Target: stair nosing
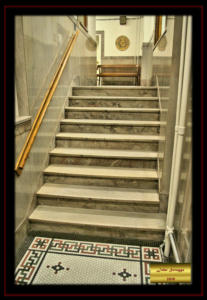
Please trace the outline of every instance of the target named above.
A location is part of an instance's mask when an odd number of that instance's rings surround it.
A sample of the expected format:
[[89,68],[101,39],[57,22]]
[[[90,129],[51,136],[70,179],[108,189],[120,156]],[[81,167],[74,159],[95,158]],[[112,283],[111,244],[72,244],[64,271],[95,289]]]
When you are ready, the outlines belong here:
[[[137,101],[141,100],[145,101],[158,101],[159,99],[159,97],[157,96],[120,96],[106,95],[98,96],[94,95],[90,96],[82,95],[72,95],[74,96],[70,96],[69,95],[68,100],[72,99],[70,100],[115,100],[120,101],[118,100],[129,101]],[[168,98],[169,97],[162,97],[162,99]]]
[[56,138],[65,139],[79,139],[90,140],[94,140],[109,141],[107,140],[114,141],[135,141],[155,142],[159,142],[161,139],[162,141],[166,140],[158,135],[133,135],[116,134],[88,133],[84,133],[64,132],[60,132],[56,134]]
[[117,90],[124,89],[136,89],[134,90],[138,89],[140,90],[141,89],[157,89],[157,86],[115,86],[107,85],[109,86],[105,85],[107,86],[73,86],[72,89],[119,89]]
[[80,125],[84,124],[93,125],[109,125],[126,126],[158,126],[162,125],[162,122],[158,121],[145,121],[127,120],[114,120],[96,119],[62,119],[61,121],[60,119],[60,124],[76,124]]
[[[71,147],[69,148],[61,147],[57,147],[52,150],[48,153],[52,156],[63,156],[80,157],[107,158],[131,159],[143,159],[156,160],[158,157],[158,153],[154,151],[140,151],[126,150],[106,149],[100,149],[80,148],[75,148]],[[94,152],[95,153],[90,153],[90,151]],[[73,150],[72,152],[70,151]]]
[[89,111],[100,112],[104,111],[119,112],[133,112],[140,113],[138,112],[155,113],[159,113],[160,111],[160,109],[158,108],[132,108],[114,107],[86,107],[70,106],[66,106],[65,109],[67,111]]
[[[151,85],[147,86],[139,85],[141,86],[128,85],[130,86],[116,85],[111,85],[97,86],[93,85],[95,86],[73,86],[72,89],[75,90],[105,90],[103,89],[110,90],[129,90],[127,89],[134,90],[157,90],[158,88],[158,87],[154,85],[154,86]],[[166,87],[165,85],[164,87]]]
[[[157,171],[156,169],[131,168],[109,167],[90,166],[80,165],[71,165],[51,164],[42,172],[46,175],[65,176],[77,177],[96,178],[124,179],[151,180],[158,180],[158,176]],[[78,171],[78,169],[80,170],[82,171]],[[94,173],[90,173],[93,172],[94,170]],[[111,170],[111,175],[110,173]],[[127,174],[128,171],[128,176]]]

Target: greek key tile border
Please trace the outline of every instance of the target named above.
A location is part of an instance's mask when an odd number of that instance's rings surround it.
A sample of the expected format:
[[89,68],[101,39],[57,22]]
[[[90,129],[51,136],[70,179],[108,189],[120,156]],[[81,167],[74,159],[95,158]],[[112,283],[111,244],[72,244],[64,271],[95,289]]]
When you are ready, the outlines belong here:
[[35,237],[31,243],[28,249],[18,265],[15,272],[15,284],[20,285],[26,285],[31,284],[35,277],[47,253],[58,254],[92,257],[106,259],[113,259],[125,261],[130,261],[140,263],[141,271],[141,284],[149,284],[150,280],[149,273],[149,262],[158,263],[162,262],[162,256],[159,247],[140,246],[132,245],[126,245],[106,243],[93,242],[69,240],[64,239],[40,237]]

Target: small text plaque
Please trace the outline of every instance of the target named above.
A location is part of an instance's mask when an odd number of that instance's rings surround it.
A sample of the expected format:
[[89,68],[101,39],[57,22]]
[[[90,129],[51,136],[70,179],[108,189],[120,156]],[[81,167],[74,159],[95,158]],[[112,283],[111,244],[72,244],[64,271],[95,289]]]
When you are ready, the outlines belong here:
[[191,281],[191,264],[163,264],[151,263],[150,266],[150,282],[153,283],[167,283],[174,282],[179,283],[177,282],[184,283],[190,283]]

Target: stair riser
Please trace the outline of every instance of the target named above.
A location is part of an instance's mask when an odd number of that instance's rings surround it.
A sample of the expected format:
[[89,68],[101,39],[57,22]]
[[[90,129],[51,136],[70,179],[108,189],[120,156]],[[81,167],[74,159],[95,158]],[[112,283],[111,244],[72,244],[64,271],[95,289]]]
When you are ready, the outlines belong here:
[[158,100],[121,100],[117,98],[116,100],[112,99],[107,100],[101,99],[103,100],[91,99],[69,99],[69,106],[86,107],[114,107],[133,108],[158,108]]
[[79,199],[81,198],[76,199],[64,198],[44,197],[38,196],[38,204],[41,205],[46,205],[62,207],[70,207],[94,209],[122,211],[135,212],[159,212],[159,205],[157,204],[143,204],[127,202],[123,203],[119,201],[114,201],[110,200],[104,201],[105,200],[83,199]]
[[141,179],[130,179],[124,178],[120,179],[114,178],[92,177],[77,176],[69,176],[48,174],[44,174],[44,182],[46,183],[51,182],[49,183],[54,183],[61,184],[59,183],[68,184],[86,185],[99,186],[120,187],[143,189],[154,189],[154,190],[158,188],[158,180],[154,179],[149,179],[145,180]]
[[61,132],[65,132],[94,133],[99,133],[120,134],[129,134],[150,135],[158,135],[159,133],[159,126],[131,126],[121,125],[123,126],[115,125],[108,125],[84,124],[60,124],[60,130]]
[[156,241],[162,241],[164,237],[164,231],[142,230],[138,229],[113,227],[107,227],[91,225],[91,226],[83,224],[84,225],[76,224],[65,224],[48,222],[48,223],[29,221],[29,231],[32,232],[38,231],[43,232],[62,233],[80,235],[85,235],[93,237],[98,237],[98,238],[102,237],[126,239],[132,239],[136,241],[139,239],[147,241],[151,240]]
[[108,88],[100,89],[83,89],[73,88],[73,96],[89,96],[87,95],[94,96],[121,96],[119,95],[124,96],[145,97],[150,97],[157,96],[157,90],[155,89],[126,89],[106,89]]
[[156,168],[157,164],[157,160],[141,159],[129,159],[109,158],[93,158],[73,157],[60,156],[54,155],[50,155],[50,163],[53,164],[79,165],[98,166],[117,167],[121,167],[142,168]]
[[140,142],[120,141],[109,141],[89,140],[82,140],[64,139],[60,139],[56,138],[56,147],[74,147],[83,148],[104,149],[113,149],[132,150],[157,151],[158,149],[158,143],[156,142]]
[[155,121],[159,120],[159,113],[149,113],[145,112],[137,113],[130,112],[126,113],[120,112],[84,112],[70,111],[66,110],[65,113],[65,118],[72,119],[99,119],[118,120],[142,120]]

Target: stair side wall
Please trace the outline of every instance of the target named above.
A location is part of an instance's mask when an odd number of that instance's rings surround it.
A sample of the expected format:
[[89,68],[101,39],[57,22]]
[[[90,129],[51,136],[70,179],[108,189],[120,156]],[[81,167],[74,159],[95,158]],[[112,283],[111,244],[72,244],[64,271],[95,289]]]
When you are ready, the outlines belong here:
[[[35,205],[36,200],[34,195],[43,183],[43,170],[48,165],[49,157],[48,152],[55,147],[55,135],[59,130],[60,119],[64,118],[64,108],[68,97],[72,95],[72,86],[77,85],[96,85],[96,48],[89,35],[80,31],[70,57],[59,82],[43,120],[23,170],[20,176],[15,175],[15,232],[25,232],[25,221]],[[47,26],[43,23],[41,27],[45,35],[53,35],[53,26]],[[71,20],[66,17],[51,17],[55,23],[61,18],[66,18],[65,22],[71,23],[75,33],[75,27]],[[34,105],[30,109],[30,113],[33,117],[39,107],[39,101],[38,103]],[[48,81],[42,90],[41,99],[43,99],[50,82]],[[32,69],[32,64],[27,66],[33,72],[33,76],[40,76],[41,74],[36,73],[37,69]],[[42,68],[44,68],[44,57],[39,56],[39,63],[42,64]],[[31,51],[30,56],[39,55],[34,53],[34,48],[30,47],[28,51]],[[32,36],[31,27],[28,26],[27,36],[30,32]],[[16,140],[16,147],[20,148],[18,144],[22,141]],[[17,251],[22,241],[19,241],[15,251]],[[31,17],[30,22],[34,21],[33,17]],[[44,55],[48,55],[47,50]],[[45,73],[50,71],[48,68]],[[43,18],[41,22],[45,22]],[[36,45],[35,40],[33,45]],[[15,53],[17,58],[18,53]],[[59,38],[54,35],[53,37]],[[38,45],[40,41],[37,41]]]

